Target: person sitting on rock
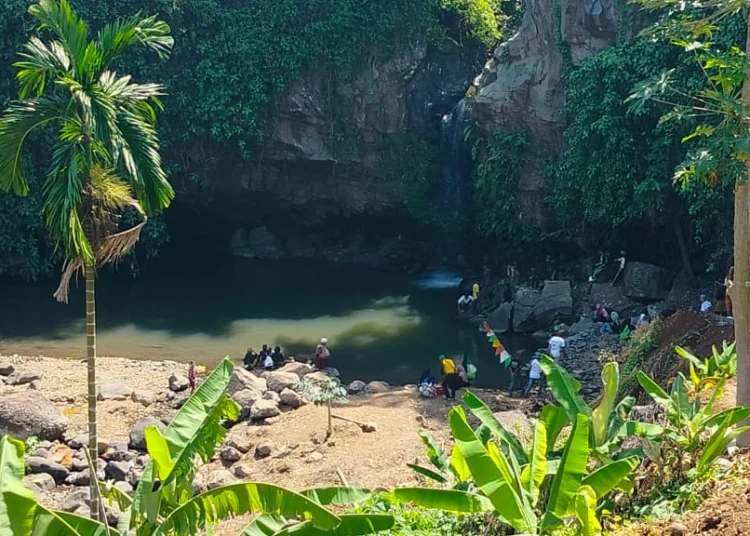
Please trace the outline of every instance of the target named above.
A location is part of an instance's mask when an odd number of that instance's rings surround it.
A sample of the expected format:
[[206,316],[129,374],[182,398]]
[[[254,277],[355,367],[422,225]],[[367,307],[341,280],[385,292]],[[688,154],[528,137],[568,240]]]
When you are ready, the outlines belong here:
[[247,350],[243,360],[243,367],[247,370],[251,370],[258,366],[260,361],[260,357],[251,346]]
[[270,356],[271,354],[272,353],[267,344],[263,344],[262,349],[259,354],[259,363],[260,365],[264,365],[266,358]]
[[602,323],[610,323],[610,316],[608,312],[604,306],[600,303],[598,303],[594,311],[595,322]]
[[274,368],[277,368],[282,366],[286,360],[281,350],[281,346],[276,346],[273,351],[270,357],[271,357],[273,362]]
[[271,353],[267,354],[263,361],[263,367],[266,371],[270,371],[274,369],[274,363],[273,359],[270,354]]
[[325,338],[321,338],[320,343],[316,348],[314,355],[314,363],[316,368],[321,371],[328,368],[330,359],[330,351],[328,347],[328,339],[324,337]]
[[709,312],[711,311],[713,306],[705,294],[701,294],[700,297],[700,304],[699,308],[701,313]]

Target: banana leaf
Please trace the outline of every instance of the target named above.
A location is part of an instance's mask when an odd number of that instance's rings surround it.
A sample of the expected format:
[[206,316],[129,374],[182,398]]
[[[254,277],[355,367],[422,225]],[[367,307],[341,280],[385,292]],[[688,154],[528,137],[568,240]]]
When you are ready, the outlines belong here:
[[540,420],[544,423],[546,430],[548,452],[553,451],[559,435],[565,426],[571,422],[566,413],[562,408],[555,406],[544,406],[541,413]]
[[301,523],[294,524],[275,532],[273,536],[289,536],[293,535],[298,536],[364,536],[372,534],[392,528],[395,523],[395,519],[390,514],[348,514],[340,516],[341,522],[339,526],[331,530],[323,530],[316,528],[311,521],[305,521]]
[[398,488],[394,490],[394,495],[397,500],[406,503],[412,503],[423,508],[444,510],[459,513],[481,513],[495,510],[493,504],[487,497],[474,493],[456,490],[431,489],[414,487],[416,488]]
[[25,487],[22,480],[25,473],[24,443],[7,435],[0,438],[0,508],[0,535],[26,536],[30,531],[33,523],[35,511],[37,504],[34,493]]
[[524,468],[521,479],[523,487],[529,495],[529,502],[532,507],[536,506],[539,496],[539,490],[545,478],[547,470],[547,461],[546,457],[547,449],[547,442],[546,429],[543,422],[537,421],[535,428],[534,438],[529,456],[529,464]]
[[726,450],[729,444],[741,434],[750,428],[745,426],[730,430],[734,423],[733,417],[737,414],[729,413],[721,424],[710,437],[706,444],[696,467],[699,474],[705,474],[711,467],[718,457],[722,455]]
[[463,401],[469,409],[479,420],[482,424],[486,427],[501,441],[505,442],[512,450],[515,457],[521,465],[528,463],[528,459],[523,446],[515,435],[505,430],[492,413],[491,409],[480,399],[470,391],[466,391],[463,397]]
[[626,458],[611,462],[598,468],[581,480],[581,486],[588,486],[594,490],[597,498],[601,499],[608,493],[619,485],[621,481],[631,474],[641,461],[636,455]]
[[339,487],[333,486],[322,488],[313,488],[302,491],[301,494],[322,506],[336,505],[337,506],[346,506],[358,504],[367,500],[372,496],[372,492],[366,489],[349,487]]
[[596,536],[602,534],[602,528],[596,515],[596,503],[597,497],[593,489],[587,486],[581,486],[576,495],[574,500],[576,517],[580,525],[581,529],[580,534],[583,536]]
[[579,394],[581,388],[581,384],[571,376],[567,371],[548,356],[543,356],[541,362],[541,366],[545,374],[549,388],[555,398],[566,413],[571,423],[576,421],[577,415],[581,414],[591,417],[591,410]]
[[449,481],[445,477],[438,473],[428,468],[414,464],[407,464],[407,468],[408,467],[420,475],[431,480],[433,480],[441,484],[445,484]]
[[429,432],[425,430],[419,430],[418,435],[427,448],[427,456],[430,461],[439,471],[444,473],[449,471],[450,461],[448,457]]
[[593,444],[596,447],[603,445],[606,442],[610,419],[615,403],[620,381],[619,366],[614,362],[610,362],[605,365],[602,371],[601,376],[603,387],[603,391],[601,399],[598,405],[592,412]]

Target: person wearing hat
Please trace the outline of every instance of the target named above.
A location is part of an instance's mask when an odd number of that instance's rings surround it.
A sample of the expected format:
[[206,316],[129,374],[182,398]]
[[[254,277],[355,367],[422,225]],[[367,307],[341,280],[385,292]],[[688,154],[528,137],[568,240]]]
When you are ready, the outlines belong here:
[[464,383],[459,376],[455,362],[451,358],[441,354],[439,358],[441,365],[441,372],[443,376],[442,386],[444,391],[444,396],[449,399],[455,399],[456,392],[458,388],[462,387]]
[[316,348],[314,356],[314,364],[318,370],[323,370],[329,366],[330,352],[327,345],[328,343],[328,339],[324,337],[320,339],[320,344]]

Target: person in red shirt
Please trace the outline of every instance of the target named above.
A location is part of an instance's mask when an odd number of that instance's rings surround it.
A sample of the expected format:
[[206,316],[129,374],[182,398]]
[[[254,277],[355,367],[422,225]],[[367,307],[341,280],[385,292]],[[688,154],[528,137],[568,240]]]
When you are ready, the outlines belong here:
[[327,346],[328,342],[327,338],[322,338],[319,345],[316,348],[314,356],[314,364],[318,370],[323,370],[329,366],[330,356],[330,351]]
[[193,394],[196,388],[197,376],[197,372],[195,362],[191,360],[189,363],[188,378],[189,383],[191,391],[191,394]]

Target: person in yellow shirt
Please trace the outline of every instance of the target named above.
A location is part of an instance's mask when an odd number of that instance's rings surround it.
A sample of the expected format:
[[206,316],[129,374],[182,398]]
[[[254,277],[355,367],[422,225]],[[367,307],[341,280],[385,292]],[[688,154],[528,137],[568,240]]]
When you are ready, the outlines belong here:
[[474,299],[477,300],[479,299],[480,288],[478,282],[475,282],[472,287],[473,295]]
[[441,362],[441,371],[444,377],[441,385],[442,385],[444,392],[444,396],[448,399],[455,399],[457,389],[465,385],[458,373],[457,367],[453,359],[442,354],[439,358]]

